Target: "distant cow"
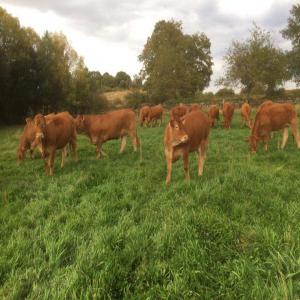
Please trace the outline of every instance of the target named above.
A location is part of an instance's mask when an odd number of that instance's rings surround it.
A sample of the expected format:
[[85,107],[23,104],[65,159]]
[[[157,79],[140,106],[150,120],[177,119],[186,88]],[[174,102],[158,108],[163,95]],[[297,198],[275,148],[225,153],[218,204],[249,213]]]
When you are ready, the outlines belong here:
[[234,112],[234,105],[232,103],[228,102],[224,102],[223,107],[223,117],[224,121],[223,126],[224,128],[229,129],[231,126],[232,119]]
[[210,123],[208,117],[201,111],[195,111],[187,114],[181,119],[175,119],[171,118],[165,129],[164,136],[164,147],[167,166],[167,171],[166,184],[169,184],[171,180],[172,163],[177,161],[181,157],[183,157],[185,177],[188,181],[190,180],[189,169],[189,152],[198,152],[198,174],[200,177],[203,173],[203,168],[208,144],[208,140],[210,129]]
[[147,122],[148,124],[152,125],[157,121],[159,122],[159,126],[161,126],[163,117],[163,106],[160,104],[155,106],[150,107],[150,111],[149,112]]
[[[35,126],[32,118],[28,117],[27,119],[26,117],[26,124],[23,131],[22,136],[21,134],[19,145],[17,149],[17,157],[19,162],[23,161],[26,157],[26,153],[29,149],[30,153],[30,157],[33,158],[33,154],[34,150],[31,146],[34,140],[35,140],[36,132],[36,128]],[[46,120],[47,121],[48,121],[56,114],[52,113],[50,114],[45,116]],[[41,153],[41,148],[40,151]]]
[[120,154],[124,151],[126,144],[126,139],[128,135],[130,136],[135,152],[140,145],[138,135],[137,137],[136,119],[136,115],[134,111],[130,109],[122,109],[99,115],[81,115],[77,116],[76,121],[76,127],[79,133],[84,133],[90,138],[90,142],[97,147],[96,150],[97,158],[101,158],[101,157],[106,155],[102,149],[102,145],[109,140],[121,138],[121,143]]
[[171,109],[170,114],[170,118],[173,119],[179,119],[183,117],[183,116],[189,112],[189,108],[188,106],[183,104],[180,104],[175,106]]
[[44,158],[45,168],[46,173],[53,176],[55,153],[57,149],[62,149],[62,158],[61,167],[65,166],[64,165],[64,161],[66,154],[65,147],[69,145],[77,161],[76,144],[76,138],[77,140],[75,122],[72,116],[67,112],[63,112],[55,115],[51,117],[51,119],[47,121],[45,117],[41,114],[36,115],[34,118],[34,123],[36,130],[36,134],[35,139],[31,146],[32,150],[33,149],[38,146],[42,149],[42,157]]
[[252,152],[256,152],[257,148],[257,141],[263,141],[265,150],[269,149],[268,148],[268,143],[270,136],[270,132],[276,131],[283,130],[283,137],[281,145],[281,149],[284,148],[288,138],[288,127],[291,127],[293,136],[298,148],[300,148],[300,143],[298,131],[298,123],[296,110],[293,104],[285,103],[283,104],[270,104],[260,109],[256,115],[255,121],[252,129],[250,139],[249,137],[250,148]]
[[149,116],[150,110],[150,106],[146,105],[144,106],[140,109],[139,116],[140,126],[142,127],[146,125],[147,125],[147,121]]
[[189,108],[189,112],[200,110],[202,109],[201,105],[199,104],[193,103],[195,104],[191,104]]
[[243,126],[248,126],[251,130],[252,125],[251,114],[251,106],[246,102],[242,104],[241,109],[242,125]]
[[208,114],[211,126],[212,127],[216,126],[215,125],[215,121],[218,120],[219,120],[219,109],[217,105],[211,105],[209,108]]

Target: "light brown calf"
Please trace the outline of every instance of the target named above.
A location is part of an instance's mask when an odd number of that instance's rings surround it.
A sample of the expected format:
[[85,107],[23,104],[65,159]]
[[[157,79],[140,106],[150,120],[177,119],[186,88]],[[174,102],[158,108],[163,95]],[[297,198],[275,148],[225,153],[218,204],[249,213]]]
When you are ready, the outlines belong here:
[[61,167],[63,167],[66,154],[65,147],[69,145],[77,161],[76,145],[76,141],[77,137],[76,131],[75,122],[72,116],[67,112],[63,112],[55,115],[49,120],[46,120],[45,116],[39,114],[34,117],[34,122],[36,133],[36,135],[31,147],[33,149],[38,146],[42,149],[42,157],[44,158],[45,170],[48,175],[53,175],[54,167],[54,162],[56,150],[62,149],[62,158]]
[[189,152],[197,152],[198,156],[198,174],[200,177],[203,173],[203,168],[207,150],[210,127],[210,123],[208,117],[201,111],[195,111],[187,114],[181,120],[172,118],[165,128],[164,137],[164,148],[167,165],[167,171],[166,184],[169,184],[171,180],[172,163],[177,161],[181,156],[183,158],[185,177],[188,182],[190,180],[189,169]]
[[181,118],[190,111],[188,106],[183,104],[180,104],[173,107],[170,112],[170,118],[176,120],[177,120]]
[[141,128],[142,127],[147,125],[147,121],[149,116],[150,110],[150,106],[146,105],[144,106],[140,109],[139,116],[139,120]]
[[136,122],[136,115],[134,111],[130,109],[122,109],[99,115],[78,115],[75,121],[76,123],[77,132],[86,134],[90,138],[90,142],[97,147],[96,150],[97,158],[101,158],[101,157],[106,155],[102,149],[102,144],[109,140],[121,138],[121,143],[120,154],[125,150],[127,136],[130,136],[134,149],[136,152],[140,145],[139,140],[137,133]]
[[163,117],[163,106],[160,104],[155,106],[150,107],[150,110],[148,116],[147,123],[151,125],[154,125],[157,120],[159,123],[159,127],[161,126]]
[[208,114],[211,126],[212,127],[216,126],[215,125],[216,120],[219,120],[219,109],[217,105],[211,105],[209,108]]
[[246,125],[247,126],[251,129],[252,128],[251,111],[251,106],[246,102],[242,104],[241,109],[242,125],[242,127]]
[[234,105],[232,103],[228,102],[224,102],[223,107],[223,126],[225,129],[229,129],[231,126],[232,119],[234,112]]
[[249,140],[251,152],[256,152],[257,148],[257,144],[259,141],[263,141],[265,150],[269,149],[268,148],[268,142],[270,138],[270,132],[276,131],[283,130],[283,137],[281,145],[281,149],[284,148],[288,138],[288,127],[291,127],[293,136],[295,141],[298,148],[300,148],[300,143],[298,129],[298,123],[296,110],[293,104],[287,103],[282,104],[270,104],[263,107],[257,112],[254,123]]

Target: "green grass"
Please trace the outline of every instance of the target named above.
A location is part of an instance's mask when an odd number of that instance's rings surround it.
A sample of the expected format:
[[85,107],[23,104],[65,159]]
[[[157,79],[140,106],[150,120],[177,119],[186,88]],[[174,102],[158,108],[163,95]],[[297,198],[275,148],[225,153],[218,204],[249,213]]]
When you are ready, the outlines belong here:
[[166,168],[163,153],[163,128],[138,129],[143,145],[143,161],[134,153],[129,142],[124,154],[118,155],[120,141],[112,141],[104,144],[104,150],[110,156],[96,161],[95,149],[84,136],[79,136],[78,151],[80,161],[76,164],[69,156],[64,169],[60,170],[58,154],[55,163],[55,174],[52,178],[45,175],[41,159],[28,159],[19,167],[16,162],[16,149],[21,128],[17,127],[4,128],[0,130],[0,295],[1,299],[238,299],[300,299],[300,153],[294,145],[291,136],[284,151],[277,150],[277,137],[271,141],[269,152],[265,153],[261,147],[256,155],[250,155],[248,145],[243,141],[249,134],[249,128],[240,129],[240,117],[236,115],[233,129],[226,131],[218,127],[212,130],[208,154],[202,179],[197,177],[196,154],[190,156],[191,184],[185,183],[181,160],[174,165],[171,186],[165,187]]

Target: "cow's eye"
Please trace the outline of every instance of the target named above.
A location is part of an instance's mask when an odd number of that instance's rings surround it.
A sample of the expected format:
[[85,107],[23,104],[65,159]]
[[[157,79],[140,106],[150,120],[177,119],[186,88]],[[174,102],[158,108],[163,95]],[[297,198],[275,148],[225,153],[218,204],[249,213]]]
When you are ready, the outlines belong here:
[[177,124],[175,127],[175,129],[178,129],[179,128]]

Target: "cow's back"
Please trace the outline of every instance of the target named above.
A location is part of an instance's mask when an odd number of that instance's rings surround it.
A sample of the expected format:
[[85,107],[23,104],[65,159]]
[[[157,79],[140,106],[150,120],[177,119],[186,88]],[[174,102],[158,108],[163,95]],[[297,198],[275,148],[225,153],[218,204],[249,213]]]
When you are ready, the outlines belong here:
[[130,109],[122,109],[99,115],[85,115],[86,128],[88,135],[93,138],[93,137],[101,135],[104,140],[120,137],[120,136],[124,135],[134,127],[136,126],[136,116],[134,111]]
[[208,117],[201,111],[195,111],[188,113],[185,115],[183,120],[184,128],[189,138],[188,141],[189,151],[193,151],[197,150],[202,140],[206,140],[208,138],[210,130],[210,123]]
[[75,122],[72,116],[67,112],[62,112],[48,118],[46,128],[46,143],[48,147],[55,146],[55,148],[59,149],[64,147],[69,141],[75,137],[76,137],[76,133]]

